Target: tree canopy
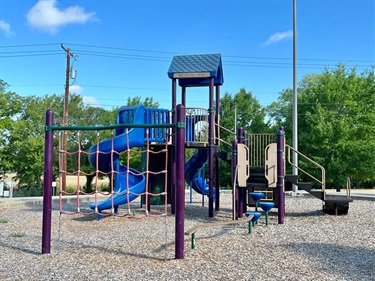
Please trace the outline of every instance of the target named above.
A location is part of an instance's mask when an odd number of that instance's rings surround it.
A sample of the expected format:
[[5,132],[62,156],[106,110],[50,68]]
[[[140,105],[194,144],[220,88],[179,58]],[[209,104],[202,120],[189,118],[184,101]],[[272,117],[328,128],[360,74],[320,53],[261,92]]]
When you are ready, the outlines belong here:
[[[298,128],[299,145],[298,150],[326,168],[327,183],[331,185],[344,185],[347,176],[356,182],[367,182],[375,180],[374,164],[375,160],[375,139],[374,135],[375,125],[375,82],[374,69],[358,74],[355,68],[347,70],[345,66],[340,64],[334,69],[326,69],[322,74],[311,74],[304,77],[298,87]],[[292,92],[290,88],[281,92],[278,101],[270,105],[268,112],[274,122],[285,126],[287,136],[291,136],[292,110]],[[286,140],[290,141],[290,137]]]

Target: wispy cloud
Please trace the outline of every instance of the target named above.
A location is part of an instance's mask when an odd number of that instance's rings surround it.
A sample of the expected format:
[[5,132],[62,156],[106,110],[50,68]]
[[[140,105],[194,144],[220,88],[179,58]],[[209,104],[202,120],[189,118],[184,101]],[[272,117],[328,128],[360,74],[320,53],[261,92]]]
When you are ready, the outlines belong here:
[[0,31],[4,33],[6,35],[4,36],[10,37],[15,35],[15,34],[11,29],[11,28],[10,24],[2,20],[0,20]]
[[81,86],[77,85],[70,85],[69,88],[69,92],[74,94],[81,95],[83,91],[83,88]]
[[95,12],[91,12],[87,13],[82,7],[76,5],[68,7],[64,9],[60,9],[56,6],[58,4],[56,0],[39,0],[29,11],[27,15],[27,21],[32,27],[48,33],[54,34],[60,31],[61,28],[69,24],[73,24],[77,23],[82,24],[87,23],[85,22],[96,20]]
[[83,103],[86,105],[94,107],[101,107],[101,106],[99,102],[96,98],[88,96],[85,96],[81,99],[83,99]]
[[293,31],[291,30],[287,30],[289,31],[282,32],[278,32],[271,35],[269,37],[267,41],[262,44],[266,46],[290,39],[294,38],[293,37]]

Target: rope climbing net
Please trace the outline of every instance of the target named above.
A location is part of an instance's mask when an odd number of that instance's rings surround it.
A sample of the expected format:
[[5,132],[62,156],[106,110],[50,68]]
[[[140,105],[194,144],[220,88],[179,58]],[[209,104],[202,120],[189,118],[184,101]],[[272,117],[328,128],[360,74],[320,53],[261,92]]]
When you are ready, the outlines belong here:
[[[130,217],[140,219],[147,217],[167,217],[168,209],[168,157],[169,129],[163,128],[164,138],[159,138],[157,143],[151,143],[152,137],[156,130],[162,130],[145,125],[143,146],[131,146],[131,135],[132,129],[126,128],[121,136],[115,136],[115,130],[111,128],[110,139],[105,131],[105,126],[101,131],[96,127],[85,127],[85,131],[71,127],[66,137],[75,145],[69,149],[64,149],[64,130],[58,131],[58,138],[59,200],[60,214],[78,214],[89,215],[96,214],[101,217],[108,216]],[[90,138],[96,138],[95,145],[91,145],[89,150],[86,144]],[[157,163],[162,165],[152,165],[150,159],[157,159]],[[156,201],[158,205],[151,208],[151,203]],[[157,181],[157,188],[152,188]],[[138,167],[133,168],[134,164]],[[65,203],[74,201],[69,204]]]

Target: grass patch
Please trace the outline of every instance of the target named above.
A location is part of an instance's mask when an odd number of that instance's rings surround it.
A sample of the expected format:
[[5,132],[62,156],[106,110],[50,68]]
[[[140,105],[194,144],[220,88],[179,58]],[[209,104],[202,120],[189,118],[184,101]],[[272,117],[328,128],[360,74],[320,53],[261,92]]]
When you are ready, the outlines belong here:
[[11,237],[16,237],[17,238],[26,236],[25,235],[25,233],[24,232],[16,231],[17,232],[13,232],[11,235]]
[[0,223],[7,223],[8,221],[8,220],[4,218],[0,218]]

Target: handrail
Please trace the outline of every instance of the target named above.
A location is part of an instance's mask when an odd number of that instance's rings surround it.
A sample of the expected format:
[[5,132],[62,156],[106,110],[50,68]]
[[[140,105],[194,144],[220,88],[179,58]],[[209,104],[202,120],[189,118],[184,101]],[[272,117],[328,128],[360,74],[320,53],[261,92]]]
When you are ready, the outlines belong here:
[[[285,145],[286,149],[287,147],[288,153],[288,161],[291,165],[310,177],[321,184],[322,186],[322,190],[325,194],[326,181],[325,183],[325,168],[316,162],[306,156],[292,147],[286,144]],[[320,180],[315,177],[312,175],[291,162],[291,154],[290,152],[291,150],[301,156],[312,164],[321,169],[321,175],[322,179]]]
[[351,198],[351,182],[350,177],[347,177],[346,193],[347,198]]
[[[235,139],[236,133],[224,127],[219,124],[215,123],[215,124],[219,129],[220,130],[222,129],[228,132],[234,136]],[[215,139],[218,139],[219,141],[224,143],[228,145],[229,146],[233,145],[232,144],[220,138],[217,138],[215,135]]]

